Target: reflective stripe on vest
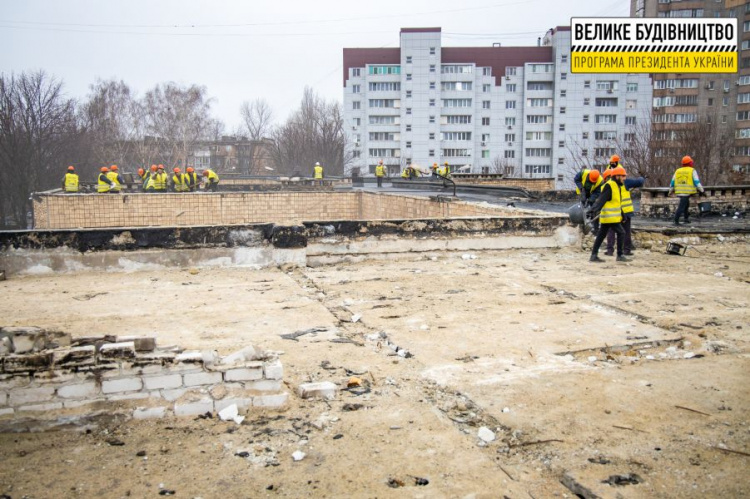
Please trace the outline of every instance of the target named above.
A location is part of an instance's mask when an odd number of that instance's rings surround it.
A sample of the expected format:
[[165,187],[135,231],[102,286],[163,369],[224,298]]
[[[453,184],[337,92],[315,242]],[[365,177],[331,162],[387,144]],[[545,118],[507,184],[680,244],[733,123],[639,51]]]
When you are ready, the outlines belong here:
[[321,166],[315,166],[314,169],[314,178],[317,179],[322,179],[323,177],[323,167]]
[[382,165],[377,165],[375,171],[377,177],[383,177],[384,175],[384,166]]
[[593,193],[602,186],[603,180],[601,176],[597,179],[597,182],[591,187],[589,192],[592,193]]
[[109,192],[110,190],[111,182],[107,176],[101,172],[98,178],[97,188],[97,192],[102,193]]
[[697,192],[696,186],[694,185],[693,174],[694,169],[691,167],[682,167],[677,169],[674,175],[674,186],[675,194],[680,195],[691,195]]
[[611,200],[605,203],[600,213],[600,223],[605,224],[612,224],[622,222],[622,214],[620,190],[619,185],[611,179],[607,183],[610,187],[612,195]]
[[623,184],[620,189],[621,199],[621,206],[623,214],[629,213],[633,213],[634,210],[630,193]]
[[194,172],[190,173],[186,173],[187,180],[187,184],[190,188],[194,188],[197,184],[198,183],[197,174]]
[[120,191],[121,189],[121,185],[118,173],[116,172],[111,171],[106,174],[107,178],[111,180],[115,185],[111,190],[116,191]]
[[79,178],[77,174],[71,173],[66,173],[64,181],[65,192],[79,192]]

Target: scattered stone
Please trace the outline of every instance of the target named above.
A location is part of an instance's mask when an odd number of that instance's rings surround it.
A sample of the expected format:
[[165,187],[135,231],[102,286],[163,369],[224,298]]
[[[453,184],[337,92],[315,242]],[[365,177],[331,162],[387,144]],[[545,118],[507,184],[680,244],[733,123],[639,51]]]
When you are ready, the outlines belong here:
[[162,489],[159,491],[159,495],[166,496],[171,496],[176,494],[176,491],[171,489]]
[[305,453],[299,450],[296,450],[292,455],[293,460],[296,462],[296,461],[300,461],[304,459],[306,455]]
[[508,413],[510,412],[510,408],[508,407],[504,407],[502,410],[503,413]]
[[593,363],[597,361],[599,359],[595,356],[590,356],[586,359],[591,363]]
[[600,464],[605,465],[610,463],[611,461],[607,459],[602,456],[599,456],[595,458],[588,458],[589,463]]
[[342,410],[346,412],[353,412],[358,410],[364,407],[363,404],[354,403],[354,404],[350,403],[346,403],[342,406]]
[[192,275],[196,275],[199,274],[200,270],[194,267],[189,269],[189,273]]
[[387,484],[390,488],[397,488],[402,487],[406,484],[403,481],[397,478],[393,477],[392,477],[388,479]]
[[627,474],[618,474],[609,476],[608,479],[602,481],[602,483],[606,483],[612,486],[621,486],[633,484],[638,484],[643,482],[642,478],[638,475],[634,473],[629,473]]
[[236,452],[234,455],[242,458],[246,458],[249,457],[250,453],[247,451],[238,451],[240,452]]
[[692,358],[696,356],[696,354],[692,352],[686,352],[683,356],[683,358],[688,359]]
[[125,444],[124,442],[116,438],[111,438],[106,440],[106,442],[111,446],[124,446]]
[[417,477],[413,477],[415,481],[415,485],[420,486],[425,486],[429,484],[429,480],[425,478]]
[[351,322],[354,323],[358,322],[362,317],[362,315],[360,314],[354,314],[351,319]]
[[722,272],[717,272],[713,275],[716,277],[720,278],[724,276]]
[[324,382],[309,383],[301,384],[298,388],[298,394],[303,399],[307,399],[319,397],[330,400],[334,399],[336,395],[336,391],[337,387],[333,382]]
[[333,436],[333,439],[336,440],[343,438],[344,435],[342,434],[337,434]]
[[494,432],[488,428],[483,426],[478,431],[477,436],[483,441],[487,443],[494,441],[496,437]]
[[144,450],[140,450],[142,451],[138,451],[136,454],[137,457],[142,457],[146,456],[147,452]]

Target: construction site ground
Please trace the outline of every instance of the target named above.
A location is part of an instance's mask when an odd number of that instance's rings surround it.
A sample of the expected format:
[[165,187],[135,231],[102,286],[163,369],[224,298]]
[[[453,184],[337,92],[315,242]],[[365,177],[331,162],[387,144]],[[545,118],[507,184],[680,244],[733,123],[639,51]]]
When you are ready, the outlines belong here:
[[[747,242],[704,242],[686,256],[667,255],[656,235],[648,250],[640,247],[631,263],[591,264],[582,248],[415,254],[399,258],[310,268],[239,269],[231,268],[177,269],[147,268],[127,273],[88,273],[16,277],[0,283],[2,325],[34,325],[78,334],[155,335],[159,344],[230,353],[248,345],[281,352],[290,399],[284,411],[252,409],[241,426],[212,417],[127,421],[105,416],[60,431],[0,433],[0,493],[12,497],[154,497],[175,491],[177,497],[503,497],[518,498],[575,497],[573,490],[585,497],[747,497],[750,493],[750,341],[750,255]],[[344,390],[352,376],[362,384],[339,392],[334,400],[302,400],[295,393],[299,383],[330,380]],[[496,434],[488,443],[477,436],[483,426]],[[307,455],[298,462],[291,457],[298,449]],[[109,445],[113,437],[125,445]]]

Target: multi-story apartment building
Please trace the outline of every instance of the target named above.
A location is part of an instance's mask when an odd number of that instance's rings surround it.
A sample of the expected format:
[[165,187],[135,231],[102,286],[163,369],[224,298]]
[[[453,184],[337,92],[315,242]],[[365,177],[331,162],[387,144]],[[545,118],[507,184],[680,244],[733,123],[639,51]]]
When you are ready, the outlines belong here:
[[537,46],[515,47],[441,47],[441,28],[405,28],[400,31],[400,48],[344,48],[344,100],[346,127],[353,149],[352,166],[371,174],[380,158],[388,165],[399,167],[411,162],[425,167],[435,162],[474,172],[499,172],[511,176],[556,178],[558,188],[569,187],[574,173],[583,164],[605,164],[617,144],[627,140],[629,131],[650,107],[652,91],[649,75],[591,75],[571,74],[569,67],[570,29],[559,27],[548,32]]
[[[675,150],[675,138],[682,131],[702,123],[710,125],[720,132],[716,136],[716,151],[711,159],[716,169],[730,167],[734,174],[747,179],[750,172],[750,2],[742,0],[631,0],[631,17],[686,18],[738,18],[739,70],[737,74],[652,74],[654,87],[652,124],[655,138],[653,146],[657,156],[676,162],[685,150]],[[732,176],[726,171],[714,171],[713,178],[717,181],[725,181]],[[729,158],[719,159],[718,155],[724,156],[727,150]]]

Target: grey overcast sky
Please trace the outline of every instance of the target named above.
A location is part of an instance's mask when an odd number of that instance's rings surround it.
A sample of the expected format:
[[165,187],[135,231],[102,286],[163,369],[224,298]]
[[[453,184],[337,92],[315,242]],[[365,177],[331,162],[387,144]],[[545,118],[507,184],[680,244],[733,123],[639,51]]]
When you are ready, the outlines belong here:
[[213,114],[224,122],[228,133],[239,124],[239,107],[243,101],[261,97],[271,103],[277,121],[283,120],[298,104],[307,84],[327,99],[342,100],[342,49],[346,47],[398,47],[400,27],[442,27],[444,46],[488,46],[497,41],[505,45],[531,45],[551,27],[569,24],[570,17],[595,16],[628,16],[630,0],[479,0],[379,1],[281,0],[0,0],[0,73],[42,69],[63,80],[69,97],[84,98],[95,79],[122,79],[139,95],[160,82],[204,85],[213,99]]

